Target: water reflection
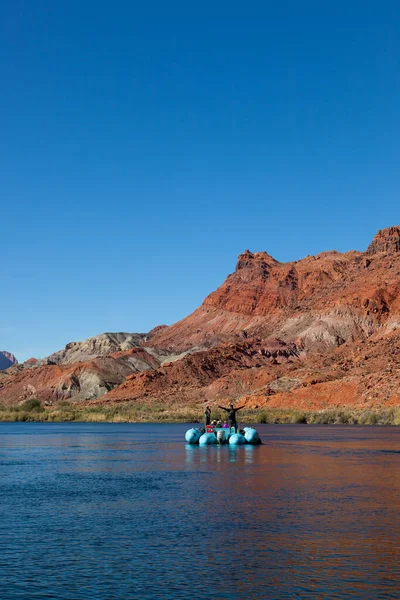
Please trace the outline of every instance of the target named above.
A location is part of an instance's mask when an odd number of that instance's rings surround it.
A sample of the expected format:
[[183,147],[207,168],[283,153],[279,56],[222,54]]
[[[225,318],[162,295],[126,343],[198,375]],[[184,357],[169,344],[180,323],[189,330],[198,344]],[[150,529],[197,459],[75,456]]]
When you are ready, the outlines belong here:
[[399,429],[264,426],[261,430],[264,446],[194,446],[183,443],[185,426],[125,425],[120,426],[0,424],[0,499],[2,552],[0,558],[0,597],[11,600],[55,597],[78,600],[141,598],[173,599],[248,598],[400,598],[400,525],[398,517],[400,506]]
[[[210,475],[197,494],[210,521],[226,532],[234,524],[235,535],[227,535],[219,545],[219,555],[213,555],[213,569],[223,568],[224,561],[241,561],[240,552],[246,553],[246,563],[241,569],[242,577],[251,579],[253,587],[268,590],[269,597],[368,598],[399,598],[400,525],[396,515],[400,507],[400,474],[397,450],[400,434],[397,430],[310,430],[305,428],[291,431],[277,440],[284,430],[272,433],[269,439],[264,436],[265,446],[185,447],[186,468]],[[242,594],[249,593],[249,581],[241,578],[237,588]]]
[[199,464],[209,464],[211,469],[214,464],[235,463],[237,462],[242,465],[247,464],[252,464],[257,458],[257,452],[260,446],[246,445],[241,446],[227,445],[220,446],[216,445],[202,446],[190,444],[185,444],[185,459],[186,465]]

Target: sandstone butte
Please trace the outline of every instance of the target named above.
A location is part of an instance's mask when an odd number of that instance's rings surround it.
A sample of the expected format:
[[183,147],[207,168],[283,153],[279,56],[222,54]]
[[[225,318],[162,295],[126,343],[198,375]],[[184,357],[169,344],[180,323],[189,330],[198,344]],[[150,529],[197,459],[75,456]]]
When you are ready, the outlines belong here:
[[66,399],[85,404],[133,402],[141,404],[165,403],[166,407],[192,406],[199,407],[205,402],[233,400],[243,402],[250,408],[274,407],[316,410],[329,407],[376,408],[400,404],[400,227],[395,226],[378,232],[365,252],[353,251],[342,253],[332,251],[283,264],[264,252],[253,253],[247,250],[239,256],[235,272],[190,315],[174,325],[158,327],[148,334],[103,334],[84,342],[72,343],[46,360],[16,365],[0,373],[0,403],[5,405],[18,404],[31,397],[39,397],[50,405]]

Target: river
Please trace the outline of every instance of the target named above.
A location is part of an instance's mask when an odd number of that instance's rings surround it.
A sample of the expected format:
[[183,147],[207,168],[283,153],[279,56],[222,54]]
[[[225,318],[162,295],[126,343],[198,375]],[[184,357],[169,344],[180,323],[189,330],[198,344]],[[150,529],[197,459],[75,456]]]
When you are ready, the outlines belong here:
[[77,600],[250,599],[310,598],[327,599],[361,599],[400,598],[400,428],[287,425],[258,425],[264,444],[259,447],[190,447],[183,442],[186,425],[146,424],[24,423],[0,423],[0,597],[4,600]]

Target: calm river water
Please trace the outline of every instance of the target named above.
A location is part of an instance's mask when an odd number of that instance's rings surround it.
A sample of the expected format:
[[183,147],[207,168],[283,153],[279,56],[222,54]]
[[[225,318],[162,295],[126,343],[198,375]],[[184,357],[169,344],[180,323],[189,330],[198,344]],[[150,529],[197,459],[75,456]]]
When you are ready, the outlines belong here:
[[236,599],[278,599],[282,598],[355,599],[400,598],[400,428],[364,428],[333,426],[258,426],[265,444],[260,447],[189,447],[184,442],[185,425],[120,424],[66,424],[0,423],[0,598],[4,600],[25,599],[89,600]]

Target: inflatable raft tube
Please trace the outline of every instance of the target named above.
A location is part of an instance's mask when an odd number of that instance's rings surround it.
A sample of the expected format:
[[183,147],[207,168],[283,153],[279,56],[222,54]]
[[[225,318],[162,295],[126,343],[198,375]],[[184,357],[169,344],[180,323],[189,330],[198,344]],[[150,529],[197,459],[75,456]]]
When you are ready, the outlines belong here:
[[202,434],[202,432],[197,429],[193,428],[192,428],[187,431],[186,432],[185,437],[186,441],[190,444],[198,444],[200,438]]
[[246,443],[246,439],[243,435],[239,433],[234,433],[236,434],[231,435],[229,439],[229,444],[232,445],[241,445]]
[[255,445],[262,443],[259,435],[257,431],[253,428],[247,428],[246,426],[244,436],[246,440],[247,443]]
[[205,433],[203,434],[202,434],[199,440],[199,444],[202,445],[207,445],[218,444],[217,439],[214,433]]

